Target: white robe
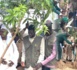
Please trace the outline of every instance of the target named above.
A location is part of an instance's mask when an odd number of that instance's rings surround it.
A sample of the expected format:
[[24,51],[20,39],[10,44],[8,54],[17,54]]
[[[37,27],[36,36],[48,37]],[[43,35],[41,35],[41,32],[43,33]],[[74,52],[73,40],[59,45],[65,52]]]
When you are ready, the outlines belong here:
[[[9,60],[13,61],[14,65],[12,67],[8,67],[8,63],[7,65],[0,64],[0,70],[18,70],[16,68],[19,56],[19,55],[16,44],[15,45],[14,40],[9,47],[6,53],[3,58],[9,63]],[[8,43],[10,42],[11,38],[10,36],[7,36],[7,40],[2,40],[1,35],[0,38],[0,57],[1,57],[4,51],[7,46]]]

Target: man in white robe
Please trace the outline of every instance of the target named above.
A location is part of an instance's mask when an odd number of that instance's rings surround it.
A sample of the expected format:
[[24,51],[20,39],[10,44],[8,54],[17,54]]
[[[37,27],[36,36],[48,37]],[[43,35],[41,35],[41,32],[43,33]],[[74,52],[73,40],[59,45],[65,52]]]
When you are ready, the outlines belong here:
[[[19,56],[19,55],[16,44],[15,45],[14,40],[10,45],[3,58],[2,59],[0,66],[0,70],[18,70],[16,68]],[[13,36],[9,35],[10,33],[7,28],[3,25],[2,24],[0,31],[0,58],[1,60],[2,55],[10,41],[12,37]]]

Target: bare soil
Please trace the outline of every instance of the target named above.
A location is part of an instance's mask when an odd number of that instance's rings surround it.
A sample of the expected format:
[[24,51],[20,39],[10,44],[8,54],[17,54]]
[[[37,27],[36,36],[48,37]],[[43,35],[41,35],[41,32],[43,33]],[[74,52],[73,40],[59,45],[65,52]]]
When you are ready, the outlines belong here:
[[77,61],[74,62],[66,61],[66,63],[62,62],[64,61],[60,61],[58,62],[57,63],[57,69],[55,70],[77,70]]

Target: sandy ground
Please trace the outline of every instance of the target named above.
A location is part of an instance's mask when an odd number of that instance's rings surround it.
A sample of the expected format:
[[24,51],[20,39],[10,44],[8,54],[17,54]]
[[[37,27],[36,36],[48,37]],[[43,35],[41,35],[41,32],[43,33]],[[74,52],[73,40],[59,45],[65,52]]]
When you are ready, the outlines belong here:
[[61,61],[59,62],[57,62],[57,69],[55,70],[77,70],[77,61],[73,62],[73,63],[68,61],[65,63]]

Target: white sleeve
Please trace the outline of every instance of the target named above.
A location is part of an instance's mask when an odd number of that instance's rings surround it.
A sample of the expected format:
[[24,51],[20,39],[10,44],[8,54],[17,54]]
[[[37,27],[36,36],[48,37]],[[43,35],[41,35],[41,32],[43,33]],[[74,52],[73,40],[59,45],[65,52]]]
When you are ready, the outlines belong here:
[[37,63],[39,63],[43,61],[44,60],[45,52],[45,45],[44,38],[42,38],[40,48],[40,53]]
[[19,53],[16,45],[14,41],[12,42],[13,48],[13,52],[12,59],[11,59],[14,63],[17,67],[17,65],[19,56]]
[[25,52],[24,43],[22,43],[22,51],[21,62],[25,62]]
[[66,26],[67,27],[73,27],[71,25],[74,19],[70,19],[72,20],[68,22]]

